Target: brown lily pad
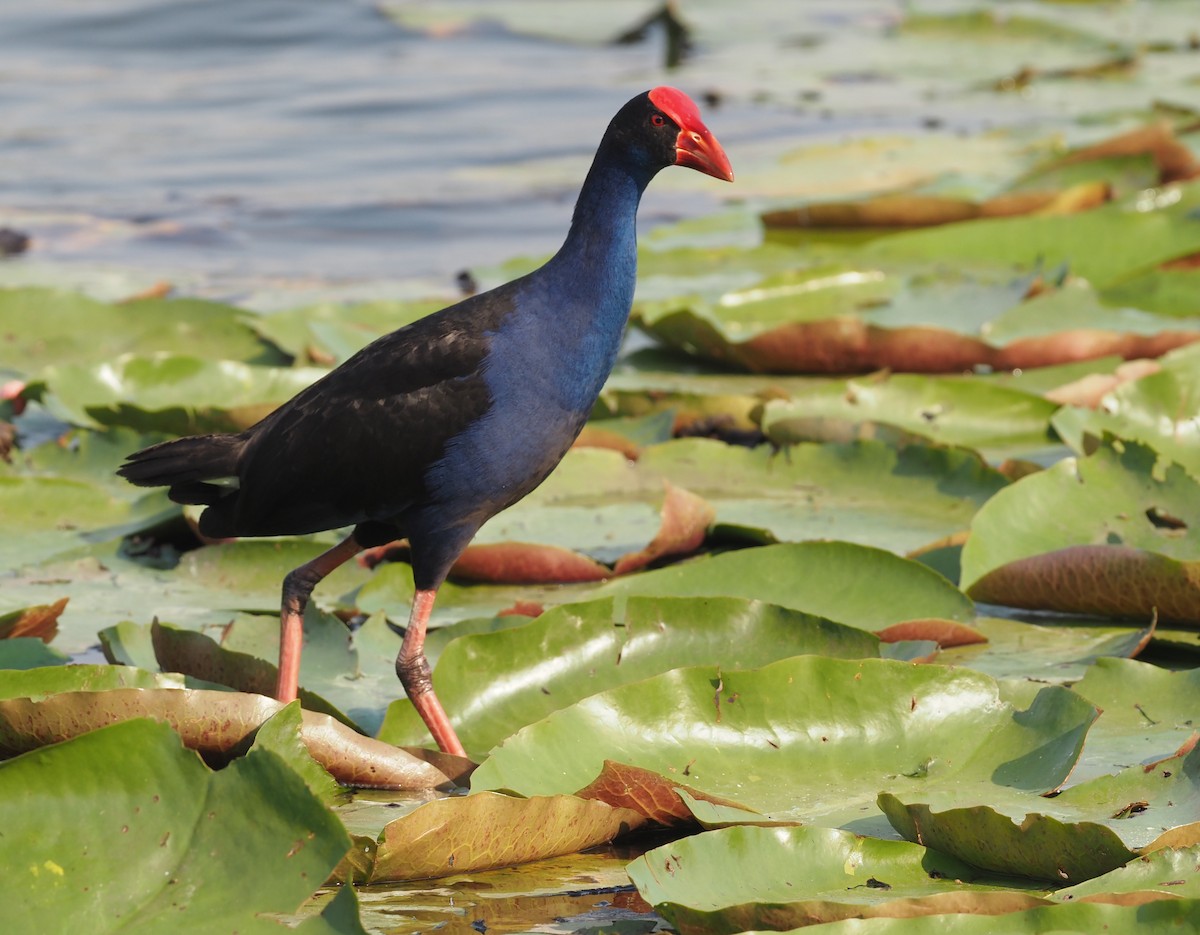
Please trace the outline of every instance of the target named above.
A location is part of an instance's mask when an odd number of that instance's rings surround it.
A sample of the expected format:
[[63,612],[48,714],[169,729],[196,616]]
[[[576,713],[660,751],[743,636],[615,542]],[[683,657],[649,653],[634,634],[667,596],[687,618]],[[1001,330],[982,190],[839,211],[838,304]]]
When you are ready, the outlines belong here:
[[859,201],[815,203],[796,208],[766,212],[761,217],[767,228],[841,228],[874,227],[892,228],[929,226],[992,217],[1007,217],[1028,214],[1063,214],[1086,210],[1111,200],[1111,189],[1105,182],[1084,182],[1061,191],[1046,191],[1006,193],[981,201],[918,193],[887,194]]
[[434,878],[520,864],[580,851],[603,844],[640,826],[646,820],[637,812],[567,795],[525,798],[485,792],[462,797],[435,800],[388,824],[380,837],[369,879],[372,883]]
[[[0,753],[11,756],[78,736],[101,727],[134,718],[149,717],[168,723],[182,737],[184,744],[210,759],[225,760],[241,751],[264,722],[285,706],[272,698],[241,693],[178,689],[120,689],[97,692],[62,692],[36,702],[26,697],[0,701]],[[449,776],[428,762],[394,746],[361,735],[325,715],[304,710],[301,737],[313,758],[342,784],[372,788],[415,790],[454,786]]]
[[67,606],[69,599],[64,597],[52,604],[27,607],[0,616],[0,639],[11,639],[27,637],[37,638],[49,644],[57,633],[58,627],[58,619]]
[[709,794],[673,780],[655,771],[605,759],[601,772],[594,781],[576,793],[580,798],[600,800],[612,806],[636,811],[650,821],[666,826],[694,824],[696,820],[692,811],[680,796],[678,791],[683,790],[693,799],[745,811],[745,806],[732,800]]
[[1181,561],[1168,556],[1124,546],[1078,545],[1014,561],[981,576],[967,591],[977,601],[1027,608],[1079,613],[1138,617],[1156,611],[1162,621],[1200,622],[1200,561]]
[[932,618],[901,622],[877,631],[876,635],[884,642],[892,643],[915,640],[928,640],[937,643],[940,648],[946,648],[984,643],[988,642],[987,636],[975,628],[960,622],[949,620]]

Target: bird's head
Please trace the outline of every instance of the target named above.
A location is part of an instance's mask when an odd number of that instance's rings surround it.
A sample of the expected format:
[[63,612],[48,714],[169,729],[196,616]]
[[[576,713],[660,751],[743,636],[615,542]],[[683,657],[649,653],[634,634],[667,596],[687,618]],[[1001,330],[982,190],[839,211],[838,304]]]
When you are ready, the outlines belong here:
[[676,132],[673,143],[675,156],[674,164],[691,168],[719,179],[732,182],[734,177],[730,162],[719,142],[702,121],[696,104],[683,92],[670,86],[659,86],[646,93],[655,110],[648,118],[652,129],[668,129],[667,121]]
[[720,144],[700,118],[698,107],[684,92],[669,86],[660,86],[633,98],[618,113],[610,126],[605,142],[623,150],[652,175],[662,168],[673,165],[685,166],[726,181],[733,181],[733,172],[729,160]]

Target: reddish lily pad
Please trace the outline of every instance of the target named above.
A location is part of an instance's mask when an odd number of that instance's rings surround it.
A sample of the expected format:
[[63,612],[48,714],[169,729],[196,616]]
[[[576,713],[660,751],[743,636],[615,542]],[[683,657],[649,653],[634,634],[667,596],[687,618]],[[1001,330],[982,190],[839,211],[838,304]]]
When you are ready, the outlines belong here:
[[35,638],[49,644],[57,633],[59,617],[68,604],[68,598],[62,598],[52,604],[28,607],[0,615],[0,639]]

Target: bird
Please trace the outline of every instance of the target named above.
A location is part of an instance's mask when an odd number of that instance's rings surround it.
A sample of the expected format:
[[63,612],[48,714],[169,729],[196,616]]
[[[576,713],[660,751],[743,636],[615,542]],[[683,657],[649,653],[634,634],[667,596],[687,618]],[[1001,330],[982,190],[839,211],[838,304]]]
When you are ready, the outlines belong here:
[[378,338],[243,432],[189,436],[162,442],[130,454],[116,472],[136,486],[166,487],[172,501],[204,506],[197,525],[201,534],[214,538],[302,535],[351,528],[338,543],[283,577],[276,698],[284,703],[297,698],[305,607],[319,581],[364,549],[407,538],[416,593],[395,668],[402,686],[443,753],[466,754],[435,692],[423,646],[434,600],[451,567],[485,521],[530,493],[551,473],[577,438],[616,360],[631,309],[637,272],[636,214],[642,194],[658,171],[680,165],[732,183],[732,164],[691,98],[675,87],[659,86],[633,97],[612,117],[583,182],[563,245],[541,267],[504,285],[479,293]]

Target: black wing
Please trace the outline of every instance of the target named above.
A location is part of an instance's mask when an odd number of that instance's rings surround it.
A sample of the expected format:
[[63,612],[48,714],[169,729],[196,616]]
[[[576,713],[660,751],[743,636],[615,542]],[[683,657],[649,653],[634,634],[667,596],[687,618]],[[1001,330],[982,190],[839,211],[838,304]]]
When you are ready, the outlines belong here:
[[280,535],[308,533],[368,521],[393,522],[425,496],[424,473],[442,454],[448,441],[485,413],[493,402],[481,372],[491,344],[489,334],[511,310],[510,293],[504,288],[467,300],[376,340],[247,431],[248,441],[238,465],[239,491],[206,510],[200,529],[210,535]]

